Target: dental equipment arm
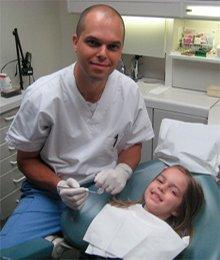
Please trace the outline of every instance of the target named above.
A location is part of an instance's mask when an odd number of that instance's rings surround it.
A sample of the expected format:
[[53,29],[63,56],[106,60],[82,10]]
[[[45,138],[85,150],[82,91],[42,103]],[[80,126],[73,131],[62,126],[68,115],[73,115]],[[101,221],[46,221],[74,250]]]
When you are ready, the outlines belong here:
[[135,144],[135,145],[127,149],[122,151],[119,155],[118,161],[118,165],[113,169],[109,169],[103,170],[99,173],[97,175],[94,180],[96,184],[96,186],[103,190],[104,191],[112,194],[113,195],[118,193],[122,191],[125,186],[127,181],[131,176],[134,170],[138,164],[140,160],[141,152],[141,144]]

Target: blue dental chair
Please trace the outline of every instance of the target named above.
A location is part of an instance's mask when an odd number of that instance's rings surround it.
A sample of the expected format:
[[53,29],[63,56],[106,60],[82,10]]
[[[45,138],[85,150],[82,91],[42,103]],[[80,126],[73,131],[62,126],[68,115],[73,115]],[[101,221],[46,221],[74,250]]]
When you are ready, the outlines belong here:
[[[178,259],[191,259],[200,260],[198,259],[215,260],[220,259],[220,245],[219,247],[220,239],[220,189],[214,179],[208,175],[194,173],[193,175],[199,183],[200,182],[203,188],[206,202],[204,206],[197,216],[194,222],[194,235],[191,243],[189,247],[176,258]],[[70,210],[67,210],[63,213],[61,223],[62,223],[63,233],[66,240],[69,244],[82,250],[86,250],[87,243],[82,240],[85,233],[90,223],[97,214],[108,201],[110,197],[106,194],[99,195],[91,194],[86,204],[80,212],[74,212]],[[125,199],[138,200],[145,189],[148,183],[150,183],[152,179],[158,175],[165,166],[165,164],[158,160],[155,160],[140,164],[122,192],[118,196],[119,199]],[[94,184],[89,188],[95,189]]]
[[[198,260],[202,259],[211,260],[215,260],[220,259],[220,189],[218,185],[212,177],[208,175],[193,173],[194,177],[201,183],[204,192],[206,203],[197,216],[194,222],[194,235],[191,243],[188,248],[181,253],[176,259],[191,259]],[[82,240],[87,229],[92,220],[109,200],[111,196],[105,193],[100,195],[94,194],[90,194],[83,208],[80,211],[64,210],[61,220],[64,238],[68,245],[83,251],[87,248],[87,243]],[[117,197],[121,199],[130,199],[134,200],[139,199],[141,195],[144,191],[147,185],[154,177],[158,175],[165,166],[165,164],[158,160],[154,160],[140,164],[128,182],[125,188]],[[27,242],[13,248],[2,250],[1,255],[2,259],[42,259],[51,256],[53,249],[53,243],[42,238],[38,238]],[[96,188],[92,182],[88,189],[96,190]]]

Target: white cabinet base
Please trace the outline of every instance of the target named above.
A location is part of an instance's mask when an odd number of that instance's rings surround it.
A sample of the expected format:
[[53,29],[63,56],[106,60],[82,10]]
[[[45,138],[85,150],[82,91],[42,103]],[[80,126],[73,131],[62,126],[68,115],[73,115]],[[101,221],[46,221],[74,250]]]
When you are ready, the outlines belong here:
[[20,197],[20,190],[16,190],[10,194],[2,200],[0,201],[1,205],[1,209],[0,218],[1,220],[5,220],[13,211],[17,205],[19,201]]

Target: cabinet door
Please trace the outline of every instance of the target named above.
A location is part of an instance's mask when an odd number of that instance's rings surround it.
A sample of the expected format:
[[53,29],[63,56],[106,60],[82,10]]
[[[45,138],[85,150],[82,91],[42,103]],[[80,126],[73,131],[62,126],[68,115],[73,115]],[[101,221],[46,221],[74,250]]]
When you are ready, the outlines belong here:
[[13,120],[18,110],[18,108],[13,108],[15,109],[12,109],[0,115],[0,128],[9,127],[9,126]]
[[[1,168],[0,174],[0,178],[5,174],[10,171],[16,168],[17,168],[17,153],[13,153],[11,156],[7,157],[0,161],[0,170]],[[0,184],[1,186],[1,182]]]
[[123,53],[128,54],[132,54],[163,58],[165,57],[165,19],[161,18],[137,17],[130,17],[124,16],[123,18],[125,25],[126,34],[125,35],[125,40],[124,44]]
[[0,129],[0,144],[3,144],[5,141],[5,137],[8,130],[8,129],[7,125],[6,127]]
[[1,160],[12,155],[16,153],[16,149],[14,147],[10,146],[5,142],[6,143],[4,143],[0,145],[0,160]]
[[5,136],[8,129],[18,110],[18,108],[14,108],[5,112],[0,115],[0,201],[1,209],[0,216],[1,220],[2,220],[8,217],[15,207],[17,198],[19,197],[19,190],[21,183],[22,178],[24,177],[22,173],[18,170],[17,166],[16,155],[16,149],[8,145],[5,141]]
[[25,178],[25,176],[17,169],[19,168],[14,168],[14,169],[8,172],[4,175],[0,177],[0,185],[1,189],[0,194],[0,198],[2,199],[7,196],[7,195],[15,190],[20,188],[22,183]]
[[126,15],[142,16],[159,17],[181,17],[182,6],[180,0],[171,0],[167,1],[161,0],[133,0],[96,0],[67,0],[67,6],[68,12],[80,13],[87,7],[96,4],[104,3],[116,8],[119,13]]
[[158,109],[154,109],[154,114],[153,127],[154,129],[155,137],[153,141],[153,151],[155,150],[156,146],[157,146],[159,133],[161,122],[164,118],[166,118],[183,121],[185,122],[189,122],[202,123],[207,124],[207,118],[190,115],[176,112],[163,110]]
[[197,19],[201,19],[200,20],[204,19],[219,20],[220,18],[220,5],[219,0],[199,1],[197,0],[182,0],[182,17]]
[[[142,144],[142,148],[141,161],[142,162],[148,161],[152,159],[152,149],[153,141],[152,139],[148,141],[147,141]],[[153,113],[153,109],[151,108],[147,108],[148,114],[151,121],[152,123]]]
[[0,219],[3,220],[4,220],[10,216],[10,215],[13,211],[17,205],[19,201],[20,195],[20,190],[15,190],[15,191],[11,193],[6,197],[2,200],[0,202],[1,206]]

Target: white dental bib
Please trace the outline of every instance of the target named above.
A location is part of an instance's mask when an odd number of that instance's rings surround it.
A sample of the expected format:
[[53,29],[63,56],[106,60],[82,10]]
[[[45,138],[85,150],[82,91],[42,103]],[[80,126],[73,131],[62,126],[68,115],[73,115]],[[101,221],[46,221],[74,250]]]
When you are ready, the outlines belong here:
[[183,239],[164,221],[144,210],[140,204],[136,204],[127,208],[119,208],[107,204],[95,218],[90,225],[83,239],[89,243],[86,253],[106,257],[116,257],[130,260],[131,259],[148,259],[154,260],[164,259],[162,260],[172,259],[188,246],[189,239]]

